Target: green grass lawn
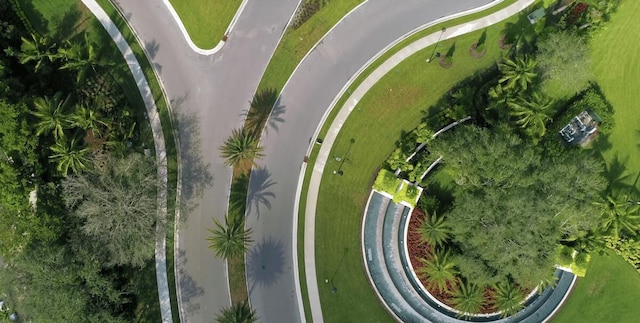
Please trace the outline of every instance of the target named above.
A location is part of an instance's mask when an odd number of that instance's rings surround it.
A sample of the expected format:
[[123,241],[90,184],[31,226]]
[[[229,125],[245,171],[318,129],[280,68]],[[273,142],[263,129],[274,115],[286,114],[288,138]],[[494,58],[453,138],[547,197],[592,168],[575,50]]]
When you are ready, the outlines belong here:
[[[494,64],[504,55],[497,44],[500,33],[508,22],[515,22],[518,18],[514,17],[509,20],[486,29],[487,37],[487,54],[479,60],[469,56],[469,47],[481,37],[483,30],[439,43],[438,49],[445,53],[455,46],[452,68],[444,69],[435,61],[426,64],[424,59],[432,53],[433,47],[427,48],[408,58],[386,75],[365,95],[342,128],[330,155],[341,156],[349,146],[351,137],[356,140],[349,153],[350,158],[343,166],[344,176],[333,175],[332,171],[338,169],[338,163],[330,159],[326,166],[321,185],[316,215],[316,264],[324,318],[328,322],[364,321],[369,322],[384,322],[392,320],[379,303],[365,275],[360,247],[360,230],[364,207],[378,168],[393,149],[402,132],[413,129],[424,115],[426,108],[430,107],[453,86],[465,78]],[[321,282],[332,275],[336,272],[334,282],[339,291],[334,294],[329,287]],[[341,265],[336,269],[345,249],[348,255]],[[367,129],[379,129],[374,133]]]
[[606,159],[611,163],[617,156],[626,167],[626,184],[633,184],[640,170],[640,112],[638,108],[639,99],[637,90],[640,85],[640,70],[637,65],[640,60],[640,44],[637,36],[640,32],[640,26],[637,22],[637,14],[640,10],[640,2],[625,0],[620,5],[617,13],[613,15],[612,21],[591,40],[592,64],[595,79],[614,108],[615,127],[607,139],[608,144],[601,145]]
[[193,42],[199,47],[203,49],[210,49],[216,46],[223,37],[225,32],[240,6],[243,0],[170,0],[170,2],[179,16]]
[[640,308],[637,303],[640,298],[640,276],[634,268],[612,252],[602,256],[594,254],[589,264],[586,277],[579,279],[573,292],[567,302],[558,314],[551,322],[556,323],[567,323],[582,322],[586,323],[609,322],[623,323],[637,322],[640,315]]

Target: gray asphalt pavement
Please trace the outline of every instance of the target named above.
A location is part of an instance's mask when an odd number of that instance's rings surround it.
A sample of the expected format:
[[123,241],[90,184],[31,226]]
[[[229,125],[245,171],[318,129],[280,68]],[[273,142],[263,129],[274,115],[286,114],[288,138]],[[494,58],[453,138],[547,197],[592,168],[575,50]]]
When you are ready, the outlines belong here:
[[243,122],[242,112],[247,108],[262,75],[286,25],[299,0],[259,1],[250,1],[240,17],[223,49],[215,55],[201,56],[190,49],[164,4],[156,0],[115,0],[142,41],[159,73],[173,108],[178,116],[182,158],[183,199],[190,202],[190,209],[182,213],[184,223],[179,231],[179,250],[176,256],[179,266],[181,317],[184,322],[211,322],[223,307],[230,304],[227,273],[224,261],[215,257],[206,240],[209,235],[207,229],[213,226],[213,218],[222,220],[226,211],[231,169],[223,164],[223,160],[219,158],[218,148],[233,129],[241,126]]
[[406,0],[401,2],[390,0],[369,0],[334,29],[308,57],[303,61],[284,88],[276,109],[279,117],[278,129],[267,129],[262,138],[265,156],[252,176],[250,186],[251,207],[247,225],[253,228],[256,243],[247,256],[247,270],[249,278],[251,303],[257,310],[262,322],[301,322],[295,290],[295,280],[292,243],[294,202],[298,177],[306,151],[316,128],[326,110],[352,75],[386,46],[408,32],[424,24],[446,16],[488,4],[492,0],[450,0],[445,2],[434,0]]

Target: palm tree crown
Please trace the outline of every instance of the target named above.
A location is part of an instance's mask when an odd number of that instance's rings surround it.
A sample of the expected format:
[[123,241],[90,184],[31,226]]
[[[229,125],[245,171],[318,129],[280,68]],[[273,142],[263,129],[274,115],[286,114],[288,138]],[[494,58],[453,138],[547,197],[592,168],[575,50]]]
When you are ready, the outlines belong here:
[[251,309],[247,301],[246,300],[235,304],[228,308],[223,309],[222,312],[215,320],[219,323],[252,323],[257,321],[257,316],[255,310]]
[[499,81],[502,84],[504,84],[504,88],[517,91],[521,90],[526,91],[531,83],[532,84],[537,76],[535,70],[537,63],[534,59],[529,56],[525,56],[523,57],[517,57],[513,59],[506,57],[498,65],[502,73],[502,76]]
[[427,287],[431,289],[436,289],[440,292],[444,292],[448,290],[448,284],[454,281],[458,272],[452,259],[448,251],[439,250],[439,251],[433,253],[429,259],[419,259],[423,266],[417,270],[418,272],[425,275],[427,279]]
[[35,111],[31,113],[39,119],[39,121],[36,125],[37,130],[37,135],[52,133],[56,139],[64,137],[64,130],[71,126],[70,118],[66,113],[70,105],[70,95],[63,99],[62,98],[62,93],[58,92],[51,98],[36,98],[34,101]]
[[546,123],[552,119],[548,116],[548,111],[551,105],[551,101],[538,93],[535,93],[528,99],[519,98],[515,100],[507,102],[511,110],[510,114],[517,119],[516,123],[518,124],[530,134],[533,138],[541,138],[546,132]]
[[76,138],[71,138],[70,140],[62,139],[56,141],[55,145],[50,148],[53,153],[50,157],[53,161],[57,162],[57,169],[62,175],[66,177],[70,169],[74,173],[78,172],[79,170],[86,169],[89,163],[88,154],[91,149],[81,147]]
[[485,300],[482,289],[476,285],[466,282],[467,283],[460,282],[457,288],[453,290],[453,294],[452,303],[456,306],[454,307],[464,313],[460,316],[465,316],[477,313],[481,310]]
[[449,225],[445,220],[444,216],[438,217],[434,211],[431,215],[427,215],[420,225],[421,226],[417,230],[421,238],[421,241],[430,245],[433,247],[438,247],[443,245],[449,238],[451,233],[451,229]]
[[225,226],[222,225],[214,218],[216,229],[209,229],[212,235],[207,239],[210,243],[209,248],[215,252],[216,256],[228,259],[240,256],[246,252],[250,243],[254,242],[250,237],[251,229],[244,229],[245,222],[244,219],[241,215],[235,215],[229,214],[225,219]]
[[221,157],[225,159],[225,164],[229,166],[234,166],[244,161],[250,160],[254,161],[254,160],[263,156],[262,152],[263,148],[258,145],[258,141],[254,135],[250,134],[243,130],[235,129],[220,148],[221,153]]
[[640,205],[631,203],[628,195],[621,194],[617,196],[606,196],[603,201],[593,203],[600,207],[602,219],[601,226],[602,231],[613,236],[616,240],[620,238],[621,235],[627,235],[631,237],[636,236],[640,227]]
[[505,283],[499,283],[495,285],[495,304],[500,311],[502,311],[502,317],[506,317],[514,315],[520,311],[524,306],[523,304],[524,298],[523,292],[512,282],[509,281]]

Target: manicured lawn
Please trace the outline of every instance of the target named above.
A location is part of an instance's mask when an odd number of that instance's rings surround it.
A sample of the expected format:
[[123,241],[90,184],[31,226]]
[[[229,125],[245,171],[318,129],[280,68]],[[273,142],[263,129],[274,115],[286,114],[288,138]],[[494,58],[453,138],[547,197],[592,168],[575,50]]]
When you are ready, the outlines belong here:
[[637,303],[640,298],[640,276],[632,266],[624,261],[621,257],[610,252],[603,256],[594,254],[588,268],[586,277],[579,280],[571,296],[558,314],[551,322],[556,323],[564,323],[583,322],[587,323],[606,322],[624,323],[629,322],[637,322],[640,315],[640,308]]
[[633,184],[640,170],[640,116],[638,105],[639,99],[637,90],[640,85],[640,69],[637,64],[640,59],[640,43],[637,36],[640,32],[640,26],[637,22],[637,14],[640,10],[640,2],[624,0],[620,5],[617,13],[613,15],[612,21],[591,40],[592,58],[592,67],[595,79],[599,84],[607,98],[614,107],[616,124],[610,136],[606,138],[610,146],[605,143],[600,145],[604,152],[605,157],[610,163],[616,156],[626,167],[626,184]]
[[[337,169],[339,163],[331,159],[327,162],[322,180],[316,214],[316,262],[324,319],[328,322],[356,321],[379,322],[391,321],[390,317],[379,303],[365,275],[360,247],[360,232],[363,210],[378,168],[393,149],[402,132],[413,129],[424,115],[426,109],[433,106],[441,96],[461,80],[494,64],[503,54],[497,44],[500,33],[506,26],[504,22],[486,29],[487,54],[482,59],[476,59],[469,57],[469,47],[481,37],[483,30],[442,42],[438,46],[440,52],[447,53],[454,45],[453,66],[447,70],[440,67],[437,61],[425,63],[424,59],[432,53],[433,47],[428,48],[407,59],[386,75],[365,95],[342,128],[330,155],[341,156],[349,146],[351,137],[356,140],[349,153],[349,159],[343,166],[344,176],[333,175],[332,171]],[[331,292],[331,287],[321,282],[332,276],[335,271],[334,283],[339,290],[336,294]],[[347,256],[338,268],[340,257],[346,252]],[[507,22],[516,22],[516,16]]]
[[179,16],[193,42],[199,47],[203,49],[210,49],[216,46],[223,37],[225,32],[240,6],[243,0],[170,0],[170,2]]

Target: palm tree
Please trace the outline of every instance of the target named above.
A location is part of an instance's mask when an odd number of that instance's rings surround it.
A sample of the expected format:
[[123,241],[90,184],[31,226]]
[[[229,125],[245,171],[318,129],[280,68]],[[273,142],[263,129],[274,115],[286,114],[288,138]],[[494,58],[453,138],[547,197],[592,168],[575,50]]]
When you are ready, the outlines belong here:
[[225,220],[225,226],[221,225],[215,218],[214,222],[217,228],[208,230],[212,235],[207,239],[210,243],[209,249],[213,250],[215,252],[216,256],[228,259],[243,255],[248,249],[249,244],[254,241],[249,237],[252,231],[251,229],[245,229],[245,224],[244,217],[238,214],[228,214]]
[[251,309],[246,299],[243,301],[235,304],[230,307],[222,309],[222,313],[215,319],[219,323],[252,323],[257,321],[257,316],[255,310]]
[[64,137],[64,129],[67,129],[71,124],[69,116],[65,114],[70,105],[70,94],[62,101],[62,93],[58,92],[51,98],[36,98],[34,101],[35,111],[31,113],[39,119],[39,121],[36,125],[37,130],[36,134],[39,135],[52,132],[55,138],[58,139]]
[[68,69],[77,71],[77,81],[80,82],[84,80],[89,72],[92,72],[96,76],[98,72],[98,67],[106,67],[114,65],[112,63],[100,60],[94,47],[88,37],[86,32],[84,35],[85,38],[83,43],[67,41],[66,46],[58,49],[58,56],[64,60],[64,64],[59,68],[64,69]]
[[257,136],[268,121],[272,110],[277,101],[278,93],[275,88],[268,88],[261,91],[256,94],[250,103],[250,109],[245,112],[246,120],[246,126],[251,129],[251,134]]
[[483,306],[485,301],[484,292],[480,287],[474,284],[467,282],[466,283],[460,282],[457,288],[453,289],[453,295],[452,302],[455,308],[463,312],[460,316],[469,316],[473,314],[479,313]]
[[431,215],[427,215],[420,225],[417,231],[421,237],[421,241],[428,244],[433,247],[439,247],[443,245],[449,238],[451,234],[451,228],[445,219],[444,216],[438,217],[434,210]]
[[88,155],[90,149],[82,146],[81,148],[76,138],[72,138],[68,141],[63,138],[56,141],[55,145],[51,147],[53,154],[49,158],[58,163],[57,169],[62,175],[66,177],[70,169],[73,173],[77,173],[79,170],[86,169],[89,162]]
[[264,149],[258,145],[258,141],[254,135],[250,134],[243,130],[235,129],[230,137],[228,137],[224,144],[219,148],[221,152],[221,157],[225,159],[225,164],[229,166],[235,166],[244,161],[252,161],[255,165],[255,159],[263,157],[262,150]]
[[523,292],[513,283],[510,280],[505,283],[499,283],[494,286],[495,290],[494,299],[496,307],[502,312],[502,317],[506,317],[514,315],[520,311],[525,306],[523,305],[524,297]]
[[106,128],[108,125],[106,121],[99,117],[97,113],[93,110],[80,106],[76,108],[76,110],[71,116],[72,126],[80,128],[84,130],[92,130],[95,136],[100,137],[103,133],[103,128]]
[[528,88],[534,81],[537,76],[535,70],[537,63],[534,59],[526,55],[522,57],[518,56],[514,59],[508,57],[504,57],[502,62],[497,64],[503,76],[499,79],[499,83],[503,85],[505,89],[519,91],[521,90],[526,91]]
[[448,291],[448,284],[454,281],[458,272],[452,259],[448,251],[440,250],[432,253],[430,258],[428,259],[423,258],[419,259],[422,265],[418,270],[418,272],[425,275],[427,279],[427,287],[430,289],[436,289],[442,293]]
[[535,93],[527,100],[520,98],[506,103],[511,109],[510,115],[517,119],[516,123],[520,125],[520,127],[524,129],[534,138],[541,138],[546,132],[546,123],[552,119],[548,116],[548,111],[551,105],[551,101],[538,93]]
[[621,235],[627,235],[631,237],[636,236],[640,227],[640,205],[631,203],[628,195],[625,194],[616,196],[608,195],[602,201],[594,202],[594,204],[600,207],[602,220],[600,227],[602,231],[613,236],[615,240],[619,239]]
[[36,34],[31,34],[31,39],[22,37],[21,51],[19,55],[19,60],[22,65],[32,61],[36,62],[35,67],[34,66],[36,72],[45,66],[45,62],[51,62],[56,58],[55,51],[56,44],[47,36],[40,36]]

